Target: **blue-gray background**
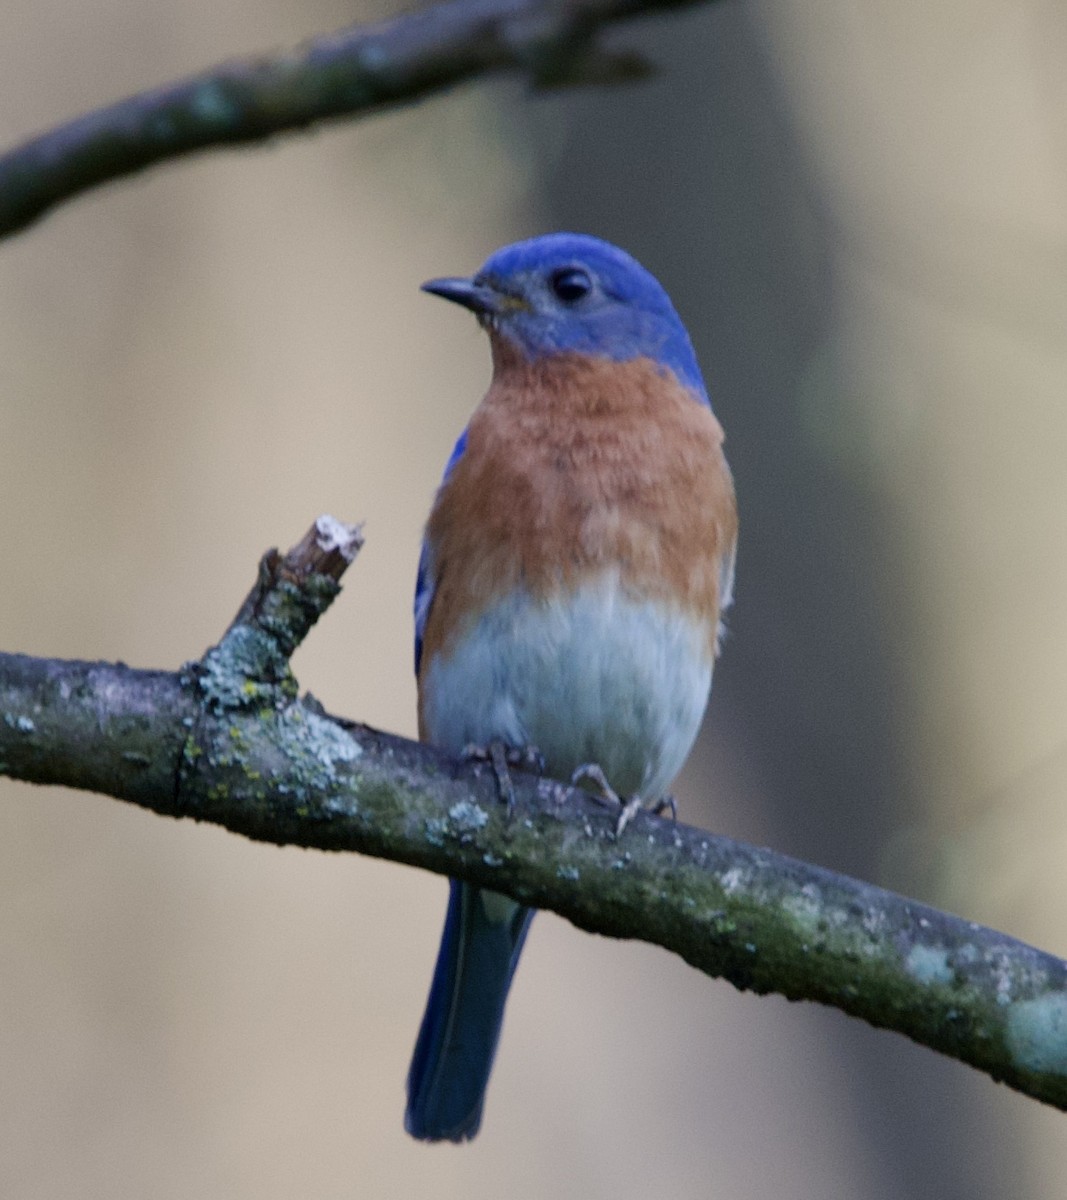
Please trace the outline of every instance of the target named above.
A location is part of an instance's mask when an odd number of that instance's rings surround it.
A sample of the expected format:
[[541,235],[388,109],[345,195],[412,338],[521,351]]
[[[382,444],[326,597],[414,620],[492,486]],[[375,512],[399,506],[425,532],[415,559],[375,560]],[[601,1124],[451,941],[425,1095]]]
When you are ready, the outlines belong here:
[[[698,10],[612,34],[662,63],[661,76],[641,87],[530,98],[514,83],[478,85],[398,115],[171,166],[77,202],[0,249],[0,645],[22,651],[174,667],[216,639],[248,586],[262,548],[295,540],[320,510],[367,521],[368,545],[335,608],[295,660],[300,679],[333,710],[413,733],[409,599],[421,525],[449,447],[488,378],[488,352],[472,320],[418,293],[424,277],[471,270],[498,244],[552,228],[586,229],[622,243],[663,279],[692,332],[727,439],[743,516],[737,604],[703,739],[677,789],[684,818],[860,875],[1067,952],[1067,637],[1067,403],[1067,17],[1039,0],[805,4],[767,1]],[[252,845],[213,829],[176,825],[99,798],[4,784],[0,790],[0,1191],[6,1197],[666,1197],[1019,1200],[1060,1196],[1067,1163],[1063,1119],[961,1067],[827,1011],[738,995],[655,949],[589,938],[550,916],[538,920],[517,982],[482,1136],[463,1150],[417,1146],[401,1133],[402,1085],[438,938],[445,883],[389,864]],[[360,17],[349,3],[252,0],[17,0],[0,15],[0,140],[8,144],[80,111],[235,55],[289,43]]]

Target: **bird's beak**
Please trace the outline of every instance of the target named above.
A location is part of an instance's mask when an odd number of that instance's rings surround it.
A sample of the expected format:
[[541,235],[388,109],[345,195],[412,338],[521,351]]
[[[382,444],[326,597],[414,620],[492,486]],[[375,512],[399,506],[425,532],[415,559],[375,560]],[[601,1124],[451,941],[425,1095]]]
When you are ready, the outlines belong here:
[[519,298],[500,291],[484,281],[463,277],[447,277],[428,281],[422,285],[422,290],[459,304],[481,316],[497,316],[514,309],[526,307],[526,303]]

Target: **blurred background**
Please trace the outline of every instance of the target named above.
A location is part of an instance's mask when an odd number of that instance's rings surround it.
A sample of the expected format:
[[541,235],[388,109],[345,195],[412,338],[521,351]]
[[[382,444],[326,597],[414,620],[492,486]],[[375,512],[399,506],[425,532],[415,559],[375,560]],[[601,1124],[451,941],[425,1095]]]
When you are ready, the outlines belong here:
[[[333,711],[413,734],[410,600],[421,527],[446,455],[488,378],[488,350],[472,319],[418,293],[424,278],[472,270],[501,243],[558,227],[591,231],[625,245],[664,281],[694,336],[735,469],[742,519],[737,602],[703,737],[676,790],[684,819],[881,883],[1067,954],[1067,641],[1062,630],[1067,584],[1067,13],[1042,0],[808,4],[749,0],[641,23],[610,38],[643,48],[664,70],[644,86],[529,97],[516,82],[480,84],[400,113],[175,164],[79,200],[0,248],[0,646],[24,652],[176,667],[222,634],[268,545],[293,543],[320,511],[366,521],[367,545],[337,604],[294,661],[300,680]],[[400,1197],[1046,1198],[1062,1196],[1067,1170],[1065,1119],[963,1067],[829,1011],[739,995],[655,948],[591,938],[548,915],[536,922],[513,995],[482,1134],[465,1148],[419,1146],[402,1133],[403,1083],[441,929],[446,883],[387,863],[254,845],[216,829],[166,821],[107,799],[0,782],[0,1192],[5,1198]],[[84,110],[203,67],[389,12],[330,1],[9,0],[0,17],[0,142],[8,145]]]

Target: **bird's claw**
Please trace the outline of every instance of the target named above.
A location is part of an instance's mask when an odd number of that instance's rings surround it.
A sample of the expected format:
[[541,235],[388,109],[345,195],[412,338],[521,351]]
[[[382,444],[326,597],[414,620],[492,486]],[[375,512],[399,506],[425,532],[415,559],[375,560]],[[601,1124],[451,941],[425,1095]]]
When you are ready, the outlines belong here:
[[619,813],[615,831],[616,837],[620,836],[626,826],[641,806],[641,798],[636,796],[626,803],[611,786],[603,770],[597,762],[581,764],[572,774],[570,781],[572,786],[580,786],[585,782],[593,783],[594,787],[585,789],[596,799],[608,807],[617,809]]
[[[602,768],[596,763],[587,763],[579,766],[572,774],[570,780],[572,786],[579,786],[586,780],[595,785],[595,789],[587,789],[592,796],[611,808],[619,810],[615,833],[617,839],[636,814],[644,808],[644,801],[640,795],[635,795],[625,802],[610,785]],[[658,816],[669,809],[672,819],[677,818],[677,808],[672,796],[664,796],[649,806],[652,814]]]
[[487,762],[492,766],[497,786],[498,798],[504,802],[509,815],[515,810],[515,796],[509,768],[513,767],[539,775],[543,774],[545,767],[544,755],[534,746],[528,745],[517,747],[509,746],[498,740],[494,740],[485,745],[471,743],[464,747],[460,757],[463,762]]
[[655,816],[660,816],[669,811],[670,817],[672,821],[677,821],[677,805],[672,795],[665,795],[653,803],[650,807],[649,811]]
[[505,753],[505,758],[508,765],[538,776],[544,775],[546,768],[546,760],[544,754],[534,745],[527,744],[517,747],[506,746]]

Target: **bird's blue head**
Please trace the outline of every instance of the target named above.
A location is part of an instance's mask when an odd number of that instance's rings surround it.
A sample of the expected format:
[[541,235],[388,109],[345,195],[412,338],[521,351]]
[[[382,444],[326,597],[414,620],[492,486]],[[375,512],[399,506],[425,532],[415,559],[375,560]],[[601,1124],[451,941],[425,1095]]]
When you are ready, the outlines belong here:
[[510,245],[494,253],[473,277],[434,279],[423,285],[425,291],[459,303],[475,312],[483,326],[511,342],[530,360],[563,353],[581,353],[622,362],[645,356],[674,373],[704,404],[709,401],[689,336],[664,289],[651,274],[623,250],[589,235],[554,233]]

